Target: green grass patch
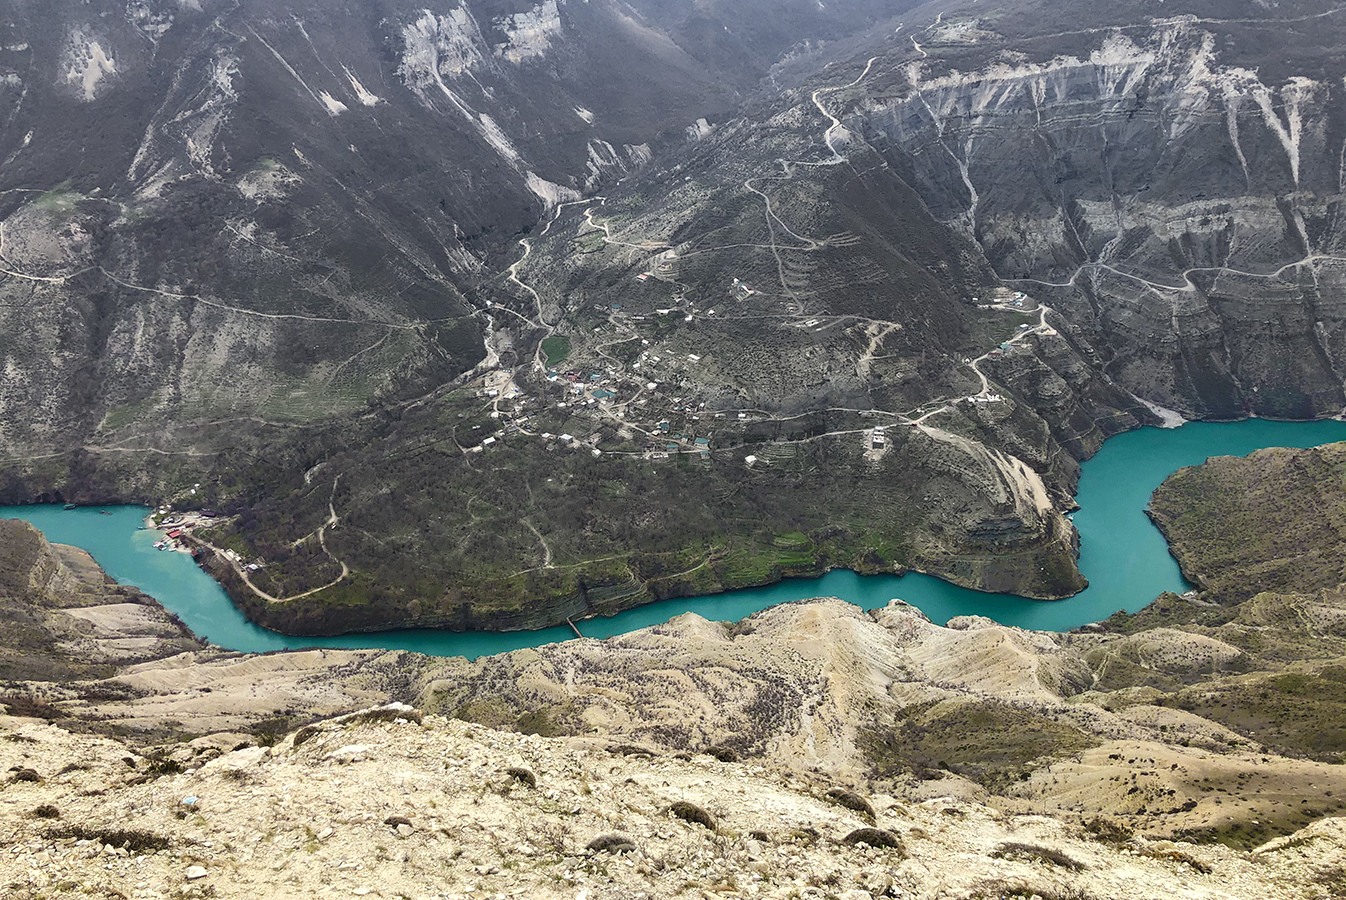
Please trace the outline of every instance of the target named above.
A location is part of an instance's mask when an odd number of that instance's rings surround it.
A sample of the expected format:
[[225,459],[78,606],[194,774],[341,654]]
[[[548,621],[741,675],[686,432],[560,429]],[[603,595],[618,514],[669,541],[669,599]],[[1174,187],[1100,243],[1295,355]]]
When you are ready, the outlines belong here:
[[1026,777],[1032,770],[1059,757],[1077,753],[1097,744],[1099,739],[1055,717],[1032,710],[1017,709],[991,700],[966,703],[939,703],[907,708],[905,717],[890,727],[867,729],[860,736],[861,749],[879,777],[892,777],[911,772],[919,778],[937,778],[945,771],[959,774],[996,792]]
[[801,532],[795,531],[773,537],[771,544],[775,547],[787,551],[803,551],[812,547],[812,542],[809,537]]
[[70,190],[63,184],[42,194],[35,200],[33,205],[42,210],[59,214],[67,215],[74,212],[77,204],[85,198],[83,194]]
[[606,244],[602,230],[590,230],[579,236],[572,242],[578,252],[587,254],[602,250]]
[[742,586],[762,584],[772,580],[776,575],[775,559],[771,556],[752,550],[740,550],[729,554],[722,559],[716,567],[721,580],[728,586]]
[[991,310],[978,310],[975,316],[969,316],[967,344],[959,348],[960,352],[975,357],[987,352],[1020,333],[1019,324],[1036,324],[1038,314],[1013,311]]
[[571,343],[569,338],[561,335],[553,335],[543,340],[541,347],[546,358],[546,366],[558,366],[567,359],[571,351]]
[[146,399],[116,406],[108,411],[99,425],[99,431],[114,431],[139,420],[154,407],[153,400]]
[[1258,680],[1248,678],[1228,679],[1214,684],[1207,682],[1187,688],[1161,701],[1163,705],[1182,709],[1219,723],[1276,751],[1291,756],[1303,756],[1334,764],[1346,762],[1346,700],[1342,697],[1341,682],[1335,678],[1336,667],[1329,667],[1328,672],[1293,672],[1274,675]]

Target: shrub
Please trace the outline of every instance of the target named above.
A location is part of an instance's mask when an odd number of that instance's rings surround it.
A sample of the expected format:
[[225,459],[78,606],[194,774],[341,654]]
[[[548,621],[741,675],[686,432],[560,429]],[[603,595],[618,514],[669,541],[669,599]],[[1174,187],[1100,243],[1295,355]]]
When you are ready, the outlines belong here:
[[80,825],[69,826],[62,832],[49,834],[49,837],[96,841],[101,844],[125,848],[132,853],[166,850],[170,845],[169,838],[147,831],[106,828],[93,828]]
[[168,757],[162,757],[151,760],[148,768],[147,773],[151,778],[155,778],[170,775],[180,774],[183,770],[182,765],[177,761]]
[[296,748],[300,746],[318,735],[322,730],[314,725],[308,725],[301,728],[295,732],[293,737],[292,746]]
[[21,718],[44,719],[48,721],[55,721],[66,718],[68,714],[62,710],[32,695],[16,693],[7,693],[0,696],[0,705],[6,708],[9,715]]
[[637,848],[635,843],[625,836],[614,834],[598,836],[588,843],[586,849],[592,852],[621,853],[634,852]]
[[1151,858],[1176,862],[1186,865],[1202,874],[1211,874],[1213,870],[1210,865],[1184,852],[1173,849],[1160,850],[1148,848],[1140,852],[1144,855]]
[[838,788],[827,791],[826,798],[840,806],[859,813],[872,823],[876,820],[875,813],[872,807],[865,799],[850,791]]
[[712,831],[716,830],[716,821],[712,815],[700,807],[685,801],[679,801],[672,804],[669,811],[674,816],[692,824],[699,824]]
[[1036,860],[1068,869],[1072,871],[1082,871],[1087,867],[1060,851],[1039,845],[1010,842],[1002,845],[990,854],[994,858],[1024,860]]
[[968,897],[968,900],[1096,900],[1093,896],[1076,887],[1068,886],[1056,887],[1036,885],[1029,885],[1023,882],[987,881],[978,885]]
[[336,718],[334,722],[344,725],[353,725],[388,722],[392,722],[398,719],[402,719],[421,725],[424,717],[421,711],[401,703],[393,703],[387,705],[343,715]]
[[654,753],[649,749],[635,745],[627,744],[619,744],[606,747],[607,752],[615,755],[632,756],[638,756],[653,759]]
[[890,831],[883,829],[866,827],[852,831],[843,839],[843,843],[852,844],[865,843],[872,847],[904,851],[903,845],[899,837]]
[[792,842],[808,846],[816,844],[820,838],[819,832],[814,828],[810,826],[805,826],[800,828],[792,829],[789,833],[788,837]]
[[525,785],[530,788],[535,788],[537,782],[535,774],[527,768],[519,767],[510,767],[505,771],[511,778]]
[[549,849],[558,854],[564,854],[570,833],[570,828],[564,824],[544,821],[536,825],[534,829],[534,838],[540,845]]
[[1133,833],[1132,829],[1124,824],[1101,817],[1095,817],[1084,826],[1085,831],[1104,843],[1115,844],[1127,843],[1132,839]]

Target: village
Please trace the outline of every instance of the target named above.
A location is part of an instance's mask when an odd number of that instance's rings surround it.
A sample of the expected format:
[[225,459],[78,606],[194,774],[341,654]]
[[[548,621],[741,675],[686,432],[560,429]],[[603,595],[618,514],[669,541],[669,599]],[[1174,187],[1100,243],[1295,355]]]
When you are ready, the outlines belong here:
[[[209,550],[214,550],[222,555],[231,565],[248,572],[255,572],[264,566],[261,560],[245,561],[241,555],[234,550],[216,548],[194,535],[195,531],[208,529],[220,524],[221,514],[212,509],[184,510],[162,505],[145,518],[145,529],[160,532],[163,536],[155,540],[153,545],[156,550],[187,553],[195,560],[201,560]],[[201,485],[197,484],[188,493],[194,495]]]
[[[715,384],[714,348],[699,350],[677,332],[701,318],[732,322],[764,297],[741,277],[730,277],[716,303],[690,303],[686,286],[678,281],[679,259],[672,249],[662,249],[649,258],[647,266],[633,276],[637,295],[608,305],[592,304],[587,308],[588,334],[579,326],[565,338],[566,352],[553,356],[544,346],[530,362],[489,370],[477,381],[476,396],[489,410],[490,426],[472,425],[473,435],[460,442],[466,452],[485,455],[513,438],[540,439],[551,451],[634,457],[657,463],[682,458],[706,464],[717,449],[741,448],[772,425],[785,422],[761,409],[713,408],[701,397],[707,384]],[[976,308],[1038,319],[1022,322],[998,344],[976,358],[963,358],[982,388],[978,392],[905,412],[859,408],[832,411],[855,419],[854,426],[823,433],[838,436],[851,435],[867,460],[877,462],[893,443],[886,429],[896,426],[921,427],[929,417],[956,404],[991,405],[1004,402],[978,366],[1026,348],[1024,337],[1057,333],[1045,323],[1048,309],[1023,292],[997,287],[989,299],[967,298]],[[781,316],[781,325],[817,333],[865,324],[857,317],[814,314]],[[748,467],[769,465],[769,454],[760,452],[732,457]],[[662,282],[666,306],[650,302],[648,289]],[[901,328],[893,322],[868,325],[880,335]],[[877,416],[891,420],[875,426],[860,420]],[[789,442],[790,438],[772,437],[771,443]],[[809,433],[796,441],[824,435]]]

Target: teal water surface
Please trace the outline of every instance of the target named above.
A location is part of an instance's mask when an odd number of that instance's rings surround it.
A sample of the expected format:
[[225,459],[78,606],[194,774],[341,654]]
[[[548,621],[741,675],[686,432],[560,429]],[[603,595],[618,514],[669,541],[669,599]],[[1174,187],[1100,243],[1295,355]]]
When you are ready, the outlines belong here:
[[[1147,428],[1110,438],[1095,457],[1083,465],[1074,522],[1081,535],[1080,568],[1091,585],[1068,600],[1047,602],[968,590],[922,574],[863,576],[837,570],[817,579],[790,579],[771,586],[650,604],[615,616],[578,623],[586,636],[603,638],[659,623],[689,610],[711,620],[734,621],[776,604],[819,596],[836,596],[870,610],[897,598],[908,601],[939,624],[959,615],[983,615],[1005,624],[1040,630],[1063,631],[1106,618],[1117,610],[1137,611],[1164,591],[1188,588],[1162,536],[1143,512],[1154,489],[1173,471],[1218,455],[1245,455],[1263,447],[1308,447],[1346,439],[1346,421],[1278,422],[1257,419],[1234,423],[1191,423],[1176,429]],[[568,628],[506,633],[458,633],[421,629],[321,638],[288,637],[253,625],[233,606],[222,589],[185,554],[154,550],[158,533],[140,529],[148,509],[130,506],[65,510],[57,506],[0,507],[0,517],[27,519],[52,541],[83,547],[118,581],[139,587],[182,618],[197,634],[229,649],[256,652],[316,646],[402,649],[435,655],[476,657],[573,638]]]

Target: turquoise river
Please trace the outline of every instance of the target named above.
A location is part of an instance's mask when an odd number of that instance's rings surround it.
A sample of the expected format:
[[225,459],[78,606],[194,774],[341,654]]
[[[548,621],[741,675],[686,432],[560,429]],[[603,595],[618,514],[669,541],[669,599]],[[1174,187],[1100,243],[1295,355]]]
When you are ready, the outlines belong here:
[[[585,636],[602,638],[660,623],[689,610],[712,620],[735,621],[772,605],[818,596],[836,596],[869,610],[901,597],[940,624],[955,616],[974,614],[1030,629],[1063,631],[1103,619],[1119,610],[1137,611],[1164,591],[1182,591],[1188,588],[1163,538],[1144,513],[1151,493],[1173,471],[1217,455],[1244,455],[1264,447],[1308,447],[1346,439],[1346,421],[1282,422],[1255,419],[1234,423],[1191,423],[1176,429],[1147,428],[1112,437],[1083,468],[1078,494],[1079,510],[1073,519],[1081,537],[1080,569],[1090,582],[1088,589],[1067,600],[1047,602],[968,590],[922,574],[864,576],[837,570],[817,579],[790,579],[774,585],[711,596],[654,603],[611,617],[579,622]],[[141,528],[147,509],[131,506],[64,510],[58,506],[0,507],[0,517],[27,519],[51,540],[84,548],[118,581],[140,588],[178,615],[198,634],[225,648],[256,652],[316,646],[355,648],[398,648],[435,655],[475,657],[573,638],[568,628],[506,633],[458,633],[430,630],[405,630],[324,638],[292,638],[254,626],[234,607],[218,584],[181,553],[155,551],[153,544],[159,534]]]

